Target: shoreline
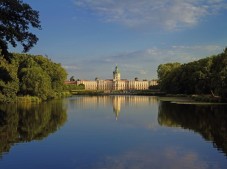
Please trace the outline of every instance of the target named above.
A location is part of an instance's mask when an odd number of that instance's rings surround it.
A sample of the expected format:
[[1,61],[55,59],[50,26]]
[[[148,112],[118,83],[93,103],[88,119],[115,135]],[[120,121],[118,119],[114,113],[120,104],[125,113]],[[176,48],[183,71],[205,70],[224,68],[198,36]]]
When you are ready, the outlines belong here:
[[[177,104],[201,104],[205,105],[212,104],[227,105],[227,102],[221,100],[221,98],[212,97],[212,95],[194,95],[174,94],[176,95],[171,94],[167,94],[163,92],[155,91],[135,91],[131,92],[117,91],[111,92],[97,91],[93,91],[79,90],[81,91],[68,92],[64,92],[56,97],[48,100],[63,98],[63,97],[80,96],[118,96],[116,95],[123,96],[150,96],[157,96],[159,101],[165,101]],[[38,103],[43,102],[40,98],[32,96],[26,96],[28,95],[24,96],[17,96],[17,98],[15,102],[24,103],[29,103],[27,102],[34,103]]]
[[212,96],[213,95],[194,95],[176,94],[167,94],[163,92],[155,91],[147,91],[127,92],[115,92],[107,93],[99,91],[81,91],[83,92],[78,92],[71,95],[74,96],[100,96],[123,95],[142,96],[155,96],[159,97],[159,100],[162,101],[168,101],[173,103],[190,104],[227,104],[227,102],[226,101],[222,101],[221,98],[217,98]]

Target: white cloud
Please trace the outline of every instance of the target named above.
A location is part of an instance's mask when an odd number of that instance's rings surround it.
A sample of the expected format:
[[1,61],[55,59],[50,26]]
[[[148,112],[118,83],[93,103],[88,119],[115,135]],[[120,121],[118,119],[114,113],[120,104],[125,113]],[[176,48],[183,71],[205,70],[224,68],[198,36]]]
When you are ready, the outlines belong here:
[[209,56],[222,52],[223,48],[222,46],[214,45],[201,45],[199,46],[172,46],[164,48],[155,48],[157,47],[150,48],[143,50],[135,51],[126,53],[122,53],[117,55],[111,56],[111,59],[108,59],[120,63],[125,63],[134,65],[135,64],[139,64],[143,65],[150,64],[159,64],[169,62],[179,62],[184,63],[192,61]]
[[76,66],[72,65],[63,65],[62,67],[68,70],[78,70],[80,69]]
[[226,2],[223,0],[167,0],[157,1],[159,0],[96,0],[74,0],[77,7],[89,10],[96,14],[100,15],[100,18],[107,22],[112,22],[121,24],[125,25],[129,27],[148,27],[148,29],[156,27],[171,30],[179,29],[179,28],[192,26],[197,25],[200,20],[204,17],[208,15],[215,14],[222,9],[226,7]]
[[93,79],[98,76],[101,79],[107,79],[112,78],[112,72],[116,64],[118,65],[121,72],[122,79],[134,79],[136,76],[140,79],[150,79],[157,78],[157,69],[158,65],[170,62],[176,62],[185,63],[203,58],[208,56],[215,55],[222,52],[224,48],[223,46],[213,45],[204,45],[186,46],[180,45],[178,46],[171,46],[163,48],[152,47],[144,50],[141,50],[121,53],[110,56],[98,57],[91,59],[77,60],[75,64],[79,66],[74,67],[72,63],[67,65],[69,66],[64,66],[67,70],[69,74],[69,77],[73,75],[78,78],[83,79]]
[[143,75],[147,75],[147,72],[143,69],[142,69],[138,71],[141,73],[139,74]]
[[[171,46],[164,48],[160,48],[154,47],[143,50],[134,51],[126,53],[121,53],[116,55],[110,56],[103,58],[96,58],[95,60],[91,60],[90,63],[94,65],[95,62],[100,69],[107,67],[113,68],[117,63],[122,71],[122,77],[132,79],[135,77],[139,77],[141,79],[147,79],[156,78],[156,72],[158,65],[170,62],[176,62],[185,63],[216,54],[221,53],[223,49],[223,46],[213,45],[202,45],[198,46]],[[104,60],[108,60],[110,62],[101,62]],[[105,71],[101,73],[109,73]]]

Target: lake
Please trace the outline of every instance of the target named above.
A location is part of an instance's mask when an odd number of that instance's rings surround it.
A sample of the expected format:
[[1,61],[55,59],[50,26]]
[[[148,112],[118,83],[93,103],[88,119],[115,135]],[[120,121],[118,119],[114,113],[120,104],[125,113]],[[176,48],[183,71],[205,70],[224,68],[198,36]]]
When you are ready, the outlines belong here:
[[158,97],[148,96],[75,96],[60,100],[56,100],[39,104],[8,104],[0,105],[0,169],[16,169],[20,168],[27,169],[168,169],[227,169],[227,105],[203,105],[181,104],[173,103],[165,101],[160,101]]

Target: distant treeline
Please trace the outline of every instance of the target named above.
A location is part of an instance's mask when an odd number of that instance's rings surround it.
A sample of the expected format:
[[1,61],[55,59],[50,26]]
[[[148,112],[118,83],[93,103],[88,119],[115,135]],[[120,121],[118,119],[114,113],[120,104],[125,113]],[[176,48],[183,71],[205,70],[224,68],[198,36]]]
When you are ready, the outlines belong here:
[[5,60],[3,56],[0,56],[0,102],[8,102],[15,101],[16,96],[36,96],[42,100],[46,100],[50,98],[54,98],[58,93],[63,91],[64,86],[64,82],[67,77],[67,74],[60,64],[52,62],[49,58],[39,55],[36,56],[27,54],[11,54],[10,60]]
[[157,70],[159,81],[159,86],[161,90],[167,93],[174,94],[209,94],[213,97],[219,98],[226,101],[227,99],[227,47],[223,53],[195,61],[184,64],[176,63],[168,63],[159,65]]

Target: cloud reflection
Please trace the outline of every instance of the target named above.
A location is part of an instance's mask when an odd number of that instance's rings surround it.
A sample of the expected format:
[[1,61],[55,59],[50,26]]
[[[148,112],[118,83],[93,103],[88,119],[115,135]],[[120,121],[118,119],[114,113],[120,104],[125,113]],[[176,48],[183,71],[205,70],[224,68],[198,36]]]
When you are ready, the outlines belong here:
[[[123,169],[127,168],[134,169],[168,169],[197,169],[195,168],[202,169],[206,169],[211,168],[208,163],[204,161],[200,158],[196,152],[190,151],[186,151],[176,147],[165,148],[157,150],[152,149],[148,150],[144,145],[142,148],[136,149],[132,151],[125,152],[118,156],[110,156],[106,157],[93,168]],[[217,166],[213,168],[218,168],[218,166]]]

